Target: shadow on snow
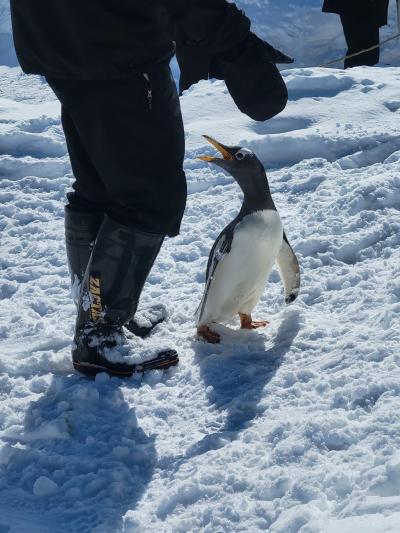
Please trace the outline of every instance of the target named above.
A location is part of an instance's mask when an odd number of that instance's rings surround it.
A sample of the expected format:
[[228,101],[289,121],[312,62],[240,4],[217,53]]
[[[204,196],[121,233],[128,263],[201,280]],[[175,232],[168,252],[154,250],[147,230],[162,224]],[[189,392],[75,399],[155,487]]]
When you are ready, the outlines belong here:
[[[212,449],[217,449],[236,439],[239,433],[248,426],[264,410],[259,408],[259,403],[265,392],[265,387],[272,379],[282,363],[300,329],[299,311],[287,311],[274,340],[272,348],[265,350],[265,336],[255,332],[230,331],[230,335],[236,337],[242,336],[243,344],[243,333],[250,342],[246,345],[232,345],[232,353],[228,353],[229,347],[224,346],[223,353],[216,353],[215,349],[198,342],[195,342],[196,360],[200,367],[201,375],[206,387],[210,387],[209,399],[211,404],[220,411],[226,413],[226,419],[223,425],[216,431],[207,435],[188,449],[186,453],[187,458],[203,454]],[[207,351],[215,352],[208,355]]]
[[[154,439],[148,436],[138,427],[135,412],[126,402],[120,389],[121,382],[117,379],[108,379],[105,375],[93,382],[77,376],[56,377],[48,391],[37,401],[31,403],[25,419],[24,427],[13,426],[5,438],[7,442],[0,459],[0,487],[1,513],[0,526],[6,524],[22,532],[96,532],[100,533],[122,530],[122,517],[127,511],[135,508],[152,477],[157,460]],[[43,476],[41,488],[37,481]]]

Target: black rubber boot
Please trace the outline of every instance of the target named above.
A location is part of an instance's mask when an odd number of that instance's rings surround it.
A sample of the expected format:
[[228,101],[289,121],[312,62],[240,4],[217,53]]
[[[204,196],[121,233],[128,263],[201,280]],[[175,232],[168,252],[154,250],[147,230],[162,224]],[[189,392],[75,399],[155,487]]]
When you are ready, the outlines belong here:
[[164,368],[178,363],[178,358],[175,350],[169,350],[159,353],[150,361],[136,365],[122,362],[113,362],[106,357],[106,352],[122,345],[126,342],[123,326],[131,321],[136,311],[140,295],[148,274],[161,247],[164,237],[160,235],[145,233],[122,225],[105,216],[97,236],[82,284],[79,302],[78,317],[72,353],[74,367],[78,370],[91,375],[104,371],[116,376],[131,376],[134,372],[154,368]]
[[[65,227],[66,249],[71,279],[72,293],[74,301],[78,306],[79,295],[82,282],[97,235],[104,217],[103,212],[96,212],[92,213],[73,211],[69,206],[65,206]],[[142,311],[139,315],[128,322],[125,326],[130,332],[137,336],[144,338],[153,330],[156,325],[166,320],[167,316],[165,308],[161,305],[157,305]]]
[[104,217],[103,213],[89,213],[73,211],[67,206],[65,208],[65,235],[66,247],[73,297],[76,304],[78,304],[80,288],[89,260],[96,237]]

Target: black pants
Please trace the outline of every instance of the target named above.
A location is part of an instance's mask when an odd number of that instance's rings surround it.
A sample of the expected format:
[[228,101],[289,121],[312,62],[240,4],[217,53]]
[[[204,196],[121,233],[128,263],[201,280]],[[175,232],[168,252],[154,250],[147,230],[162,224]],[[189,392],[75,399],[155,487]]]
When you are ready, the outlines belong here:
[[72,210],[90,212],[105,212],[118,222],[143,231],[173,236],[178,233],[186,202],[186,181],[182,166],[184,155],[184,134],[178,95],[169,68],[164,68],[147,76],[140,74],[124,79],[95,81],[48,79],[49,84],[62,104],[62,122],[75,180],[72,192],[68,193],[69,206]]
[[[341,20],[348,48],[347,55],[355,53],[380,43],[379,42],[379,26],[372,20],[345,16],[341,16]],[[373,50],[345,60],[344,68],[366,65],[367,66],[372,66],[379,62],[380,52],[379,47]]]

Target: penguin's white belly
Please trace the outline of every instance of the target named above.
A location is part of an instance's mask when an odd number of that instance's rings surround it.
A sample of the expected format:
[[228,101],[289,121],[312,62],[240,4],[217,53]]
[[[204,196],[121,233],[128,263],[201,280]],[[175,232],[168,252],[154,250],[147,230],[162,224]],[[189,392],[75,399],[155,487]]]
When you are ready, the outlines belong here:
[[230,252],[221,259],[217,266],[207,292],[203,297],[202,310],[198,319],[198,325],[204,325],[213,322],[222,322],[228,320],[239,312],[249,315],[258,302],[261,296],[274,263],[281,247],[283,234],[282,222],[277,211],[271,210],[264,210],[247,215],[235,228]]

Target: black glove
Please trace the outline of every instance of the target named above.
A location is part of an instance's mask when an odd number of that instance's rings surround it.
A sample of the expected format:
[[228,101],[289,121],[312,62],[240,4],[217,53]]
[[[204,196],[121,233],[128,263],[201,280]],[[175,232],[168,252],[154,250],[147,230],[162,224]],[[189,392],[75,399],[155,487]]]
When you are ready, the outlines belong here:
[[246,39],[218,56],[218,59],[223,63],[232,63],[238,65],[246,65],[250,66],[259,64],[266,61],[276,64],[279,63],[286,64],[290,64],[294,62],[294,59],[286,55],[258,37],[251,32]]
[[290,64],[294,63],[295,59],[291,57],[276,49],[266,41],[263,41],[264,46],[265,48],[266,56],[272,63],[279,64]]
[[214,57],[210,69],[210,75],[224,79],[229,92],[239,110],[246,114],[253,119],[259,121],[264,121],[271,118],[281,112],[286,106],[288,95],[284,81],[275,63],[282,62],[291,63],[293,60],[256,36],[251,33],[242,42],[222,54]]

